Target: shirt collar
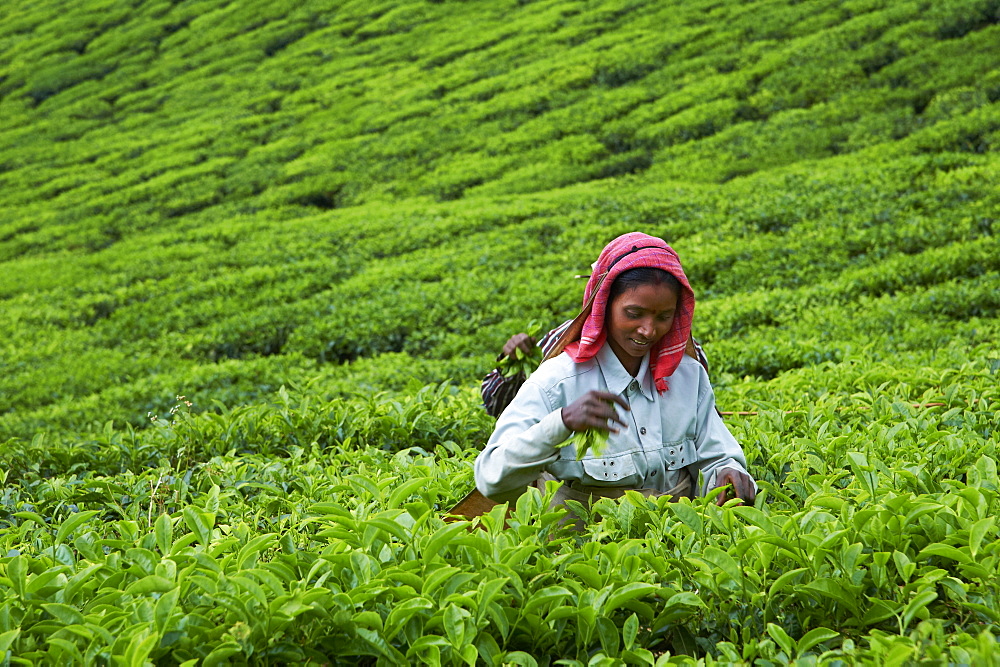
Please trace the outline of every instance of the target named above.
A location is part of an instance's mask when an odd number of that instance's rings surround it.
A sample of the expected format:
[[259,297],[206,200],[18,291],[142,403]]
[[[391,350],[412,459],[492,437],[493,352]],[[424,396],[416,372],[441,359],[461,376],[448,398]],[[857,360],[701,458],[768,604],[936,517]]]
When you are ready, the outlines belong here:
[[596,359],[600,367],[609,391],[615,394],[620,394],[624,393],[633,379],[637,379],[639,383],[639,389],[643,396],[652,401],[653,396],[652,376],[649,370],[649,353],[645,353],[636,377],[634,378],[626,371],[609,344],[606,341],[596,355]]

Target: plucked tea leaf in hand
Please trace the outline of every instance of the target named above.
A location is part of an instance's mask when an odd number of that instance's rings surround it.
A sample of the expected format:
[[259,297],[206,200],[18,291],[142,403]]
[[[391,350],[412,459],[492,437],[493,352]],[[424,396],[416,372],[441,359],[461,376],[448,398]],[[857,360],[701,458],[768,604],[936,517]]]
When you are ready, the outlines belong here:
[[[529,376],[537,367],[542,357],[541,348],[534,344],[527,353],[519,347],[515,347],[513,353],[503,357],[496,366],[504,377],[513,377],[518,375]],[[537,341],[540,337],[542,328],[538,321],[530,321],[525,332],[528,336]]]
[[576,451],[576,460],[582,460],[586,454],[588,450],[592,451],[594,456],[599,457],[606,448],[610,437],[610,432],[598,429],[586,429],[588,430],[577,432],[573,432],[567,440],[556,446],[559,448],[575,445]]
[[598,429],[589,429],[582,432],[576,433],[573,438],[576,444],[576,460],[582,460],[586,454],[588,450],[592,451],[594,456],[600,456],[607,446],[610,432]]
[[[608,444],[610,436],[610,431],[600,429],[592,428],[584,431],[576,432],[572,433],[570,438],[557,447],[569,446],[571,443],[576,445],[576,460],[582,460],[589,449],[593,452],[593,456],[598,457],[602,455]],[[611,401],[606,401],[610,405],[614,405]]]

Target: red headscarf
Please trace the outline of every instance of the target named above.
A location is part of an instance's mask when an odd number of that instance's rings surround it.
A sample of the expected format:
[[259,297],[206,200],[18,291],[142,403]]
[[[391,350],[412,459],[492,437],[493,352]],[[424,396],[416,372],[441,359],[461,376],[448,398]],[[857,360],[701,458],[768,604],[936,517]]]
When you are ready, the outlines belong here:
[[617,237],[604,248],[588,281],[583,299],[584,313],[590,305],[590,311],[583,324],[579,340],[566,345],[564,349],[575,362],[583,362],[594,357],[606,341],[605,316],[610,288],[619,274],[634,268],[657,268],[667,271],[679,281],[682,287],[672,327],[650,350],[650,367],[658,392],[662,393],[668,389],[666,378],[672,375],[682,359],[690,335],[695,299],[676,252],[661,239],[637,231]]

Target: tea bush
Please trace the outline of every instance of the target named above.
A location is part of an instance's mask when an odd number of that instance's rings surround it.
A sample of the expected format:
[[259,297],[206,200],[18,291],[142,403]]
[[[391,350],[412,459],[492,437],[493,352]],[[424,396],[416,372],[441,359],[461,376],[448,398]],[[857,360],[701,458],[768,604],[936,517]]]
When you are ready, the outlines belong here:
[[[5,448],[3,515],[8,556],[0,560],[7,595],[0,618],[11,655],[24,662],[54,652],[73,660],[152,659],[314,660],[368,656],[382,660],[509,661],[520,655],[557,655],[581,661],[597,650],[609,659],[649,663],[685,653],[728,658],[876,660],[886,641],[914,660],[947,654],[954,660],[988,658],[992,650],[981,634],[994,619],[995,537],[997,383],[992,371],[972,362],[954,371],[918,375],[928,388],[907,392],[897,369],[856,358],[837,367],[856,391],[823,395],[792,412],[764,408],[757,418],[731,418],[763,488],[757,506],[720,508],[704,500],[671,504],[635,496],[597,503],[592,527],[581,537],[563,531],[534,492],[521,498],[505,529],[499,512],[482,518],[486,534],[437,518],[471,483],[471,460],[490,423],[473,396],[442,388],[422,390],[407,404],[379,396],[347,403],[317,400],[313,390],[280,393],[280,402],[212,414],[191,412],[184,400],[145,430],[116,431],[112,424],[92,443],[37,442]],[[931,647],[923,638],[948,634],[949,642]],[[941,407],[913,407],[916,395]]]
[[[9,664],[216,663],[471,664],[993,663],[998,635],[996,490],[1000,249],[997,245],[1000,9],[996,1],[616,2],[339,2],[266,3],[15,0],[0,7],[0,260],[0,654]],[[693,330],[707,350],[718,401],[762,488],[755,507],[717,507],[708,499],[670,504],[633,495],[595,505],[584,534],[567,533],[540,493],[524,494],[505,523],[500,509],[471,526],[441,518],[471,487],[473,458],[492,429],[474,389],[506,339],[532,322],[552,327],[575,315],[589,265],[610,238],[635,229],[664,237],[678,250],[699,300]]]

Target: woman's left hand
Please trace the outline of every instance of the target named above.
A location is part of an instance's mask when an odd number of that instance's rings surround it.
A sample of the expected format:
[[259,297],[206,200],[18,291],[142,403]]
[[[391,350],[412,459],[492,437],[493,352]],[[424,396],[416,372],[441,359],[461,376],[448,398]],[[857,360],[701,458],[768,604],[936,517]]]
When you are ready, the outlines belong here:
[[734,497],[748,504],[753,504],[755,497],[755,487],[752,478],[746,473],[730,468],[726,468],[718,473],[716,480],[716,488],[725,487],[723,491],[717,498],[717,504],[721,506]]

